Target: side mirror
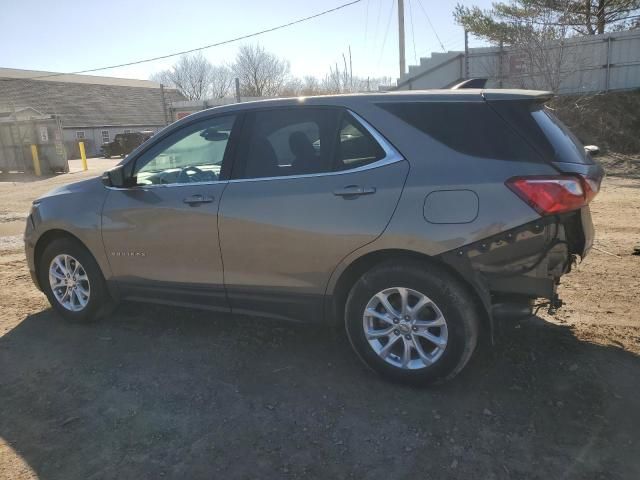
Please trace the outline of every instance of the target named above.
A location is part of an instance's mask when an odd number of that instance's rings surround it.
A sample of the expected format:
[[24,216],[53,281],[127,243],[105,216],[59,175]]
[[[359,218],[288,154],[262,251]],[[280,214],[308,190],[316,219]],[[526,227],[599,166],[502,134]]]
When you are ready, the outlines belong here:
[[127,184],[123,165],[119,165],[105,172],[102,176],[102,181],[104,185],[110,187],[123,188],[127,186]]
[[585,152],[591,155],[592,156],[596,156],[600,154],[600,150],[598,146],[594,145],[585,145],[584,148]]

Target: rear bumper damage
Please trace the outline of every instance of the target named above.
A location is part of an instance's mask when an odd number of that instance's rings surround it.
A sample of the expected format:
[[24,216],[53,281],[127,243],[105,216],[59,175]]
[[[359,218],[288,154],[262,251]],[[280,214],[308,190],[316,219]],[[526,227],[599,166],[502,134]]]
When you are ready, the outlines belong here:
[[556,291],[562,275],[570,272],[573,264],[588,253],[593,241],[593,227],[588,205],[579,210],[557,215],[542,217],[535,221],[484,239],[441,255],[441,259],[472,281],[477,291],[484,297],[483,302],[491,315],[522,316],[530,313],[535,299],[546,299],[551,314],[563,304]]

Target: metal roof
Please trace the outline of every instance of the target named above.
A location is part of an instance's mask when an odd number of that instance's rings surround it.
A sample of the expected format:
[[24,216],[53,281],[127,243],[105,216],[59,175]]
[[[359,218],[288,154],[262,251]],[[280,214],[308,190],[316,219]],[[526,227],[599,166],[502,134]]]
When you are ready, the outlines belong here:
[[[28,107],[36,109],[44,113],[59,116],[64,127],[137,126],[160,126],[166,124],[165,119],[161,91],[158,84],[142,80],[110,79],[108,77],[74,76],[69,80],[65,80],[69,75],[36,79],[29,75],[33,71],[20,71],[25,74],[18,75],[11,69],[12,76],[2,76],[9,69],[0,69],[0,111],[8,111]],[[185,99],[175,89],[165,89],[166,108],[169,108],[171,101]]]

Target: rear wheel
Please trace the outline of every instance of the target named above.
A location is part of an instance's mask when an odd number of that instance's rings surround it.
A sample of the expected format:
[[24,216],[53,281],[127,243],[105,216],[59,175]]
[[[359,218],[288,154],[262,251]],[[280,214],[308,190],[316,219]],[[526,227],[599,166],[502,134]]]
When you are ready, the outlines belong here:
[[464,285],[444,269],[430,265],[418,265],[404,261],[396,263],[385,263],[365,273],[353,287],[348,297],[345,312],[346,330],[353,348],[366,365],[389,379],[409,384],[424,385],[453,378],[468,362],[477,344],[479,319],[479,313],[475,303]]
[[105,280],[96,261],[87,249],[79,242],[71,238],[59,238],[54,240],[46,246],[40,259],[39,272],[39,281],[52,307],[67,320],[78,322],[86,322],[95,320],[108,311],[112,303],[107,291]]

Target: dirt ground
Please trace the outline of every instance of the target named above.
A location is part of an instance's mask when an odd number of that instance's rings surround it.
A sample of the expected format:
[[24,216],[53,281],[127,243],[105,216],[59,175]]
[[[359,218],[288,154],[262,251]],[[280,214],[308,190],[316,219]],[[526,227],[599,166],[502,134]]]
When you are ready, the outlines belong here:
[[32,198],[58,184],[73,181],[105,169],[106,163],[93,162],[92,171],[27,182],[20,178],[0,179],[0,479],[244,478],[443,478],[640,479],[640,299],[640,257],[632,254],[640,242],[640,178],[615,169],[616,159],[603,159],[612,172],[592,206],[597,232],[596,248],[565,280],[560,293],[567,305],[553,318],[544,313],[521,322],[502,323],[496,347],[479,350],[462,374],[447,385],[422,391],[390,384],[374,376],[359,363],[342,334],[324,329],[217,316],[210,313],[133,304],[121,306],[108,320],[89,326],[65,324],[50,310],[45,299],[31,284],[20,243],[23,219]]

